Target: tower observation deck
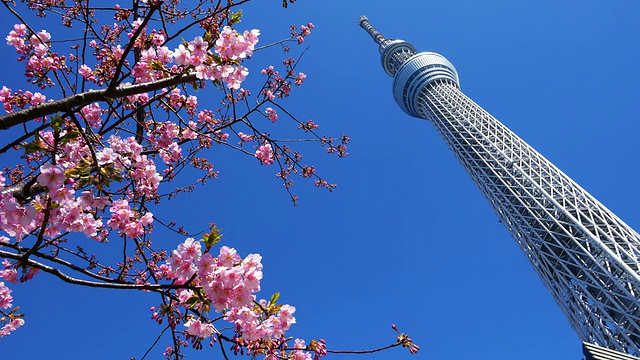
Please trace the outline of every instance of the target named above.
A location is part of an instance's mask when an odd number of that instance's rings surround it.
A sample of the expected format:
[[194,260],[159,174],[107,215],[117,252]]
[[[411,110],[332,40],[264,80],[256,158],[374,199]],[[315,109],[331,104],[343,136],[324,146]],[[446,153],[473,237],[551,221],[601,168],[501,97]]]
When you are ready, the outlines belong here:
[[583,342],[635,356],[640,358],[640,235],[514,133],[460,91],[460,81],[455,67],[442,55],[431,52],[417,52],[414,46],[403,40],[387,39],[371,25],[366,17],[362,16],[357,20],[378,45],[385,73],[393,77],[393,96],[402,110],[413,117],[429,120],[461,163],[520,247]]

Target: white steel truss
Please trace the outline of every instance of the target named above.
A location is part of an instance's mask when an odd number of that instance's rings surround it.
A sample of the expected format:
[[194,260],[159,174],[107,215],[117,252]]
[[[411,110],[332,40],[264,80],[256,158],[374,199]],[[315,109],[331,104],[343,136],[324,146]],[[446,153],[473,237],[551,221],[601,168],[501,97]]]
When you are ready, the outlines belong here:
[[380,46],[385,71],[394,77],[394,97],[402,109],[410,115],[430,121],[467,171],[516,241],[582,340],[632,355],[640,357],[640,235],[514,133],[460,91],[457,72],[451,63],[437,53],[416,53],[413,46],[401,40],[387,40],[370,25],[364,16],[357,20]]

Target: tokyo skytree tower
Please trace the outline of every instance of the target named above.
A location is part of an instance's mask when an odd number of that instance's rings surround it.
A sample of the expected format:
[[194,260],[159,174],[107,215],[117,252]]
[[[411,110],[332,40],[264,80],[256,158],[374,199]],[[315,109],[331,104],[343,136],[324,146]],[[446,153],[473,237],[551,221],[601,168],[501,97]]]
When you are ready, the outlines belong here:
[[429,52],[418,53],[412,44],[402,40],[387,39],[371,25],[366,17],[362,16],[357,20],[379,46],[384,70],[393,78],[393,95],[400,108],[409,115],[430,121],[464,167],[516,241],[583,342],[640,357],[640,235],[529,145],[460,91],[458,73],[452,64],[440,54]]

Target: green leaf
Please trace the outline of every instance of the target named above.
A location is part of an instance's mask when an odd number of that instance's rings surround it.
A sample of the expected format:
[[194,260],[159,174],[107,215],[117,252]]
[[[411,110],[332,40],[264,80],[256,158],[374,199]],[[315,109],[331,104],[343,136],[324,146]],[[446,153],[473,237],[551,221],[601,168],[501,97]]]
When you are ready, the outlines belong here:
[[221,234],[221,230],[217,228],[215,224],[213,224],[211,230],[211,232],[203,235],[203,240],[205,244],[205,248],[208,252],[212,246],[218,243],[221,239],[223,235]]
[[24,148],[26,153],[29,154],[30,154],[34,153],[38,151],[44,150],[44,149],[41,144],[40,141],[36,140],[37,141],[34,141],[25,145]]
[[229,25],[232,25],[241,22],[242,12],[241,8],[237,13],[232,14],[229,20]]
[[192,297],[186,301],[186,305],[187,303],[191,309],[192,308],[198,303],[199,299],[199,298],[195,296],[193,297]]
[[77,140],[80,135],[78,131],[76,130],[71,130],[60,139],[60,145],[63,145],[73,140]]
[[279,298],[280,294],[279,292],[275,292],[271,297],[269,301],[268,306],[272,306],[276,304]]
[[149,64],[149,68],[153,70],[164,70],[165,68],[163,64],[159,61],[155,60]]
[[62,118],[60,115],[56,114],[56,115],[51,116],[51,124],[53,128],[56,132],[60,132],[62,129]]

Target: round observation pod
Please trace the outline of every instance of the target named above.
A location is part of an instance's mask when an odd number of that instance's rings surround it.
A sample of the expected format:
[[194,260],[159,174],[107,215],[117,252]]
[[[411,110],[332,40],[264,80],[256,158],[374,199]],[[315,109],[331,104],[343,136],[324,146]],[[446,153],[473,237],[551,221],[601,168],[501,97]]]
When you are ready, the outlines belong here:
[[397,103],[405,113],[415,117],[420,117],[417,110],[417,101],[421,90],[430,83],[437,80],[451,80],[459,89],[459,79],[458,74],[454,66],[443,56],[437,53],[429,52],[423,52],[414,55],[402,63],[396,71],[393,84],[393,89],[394,97]]
[[[385,39],[385,41],[380,44],[381,60],[383,68],[388,75],[392,76],[396,73],[397,69],[405,58],[416,53],[417,51],[413,45],[403,40],[393,40]],[[402,54],[407,54],[409,55],[402,56]]]

